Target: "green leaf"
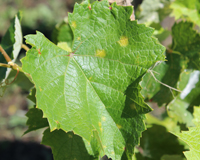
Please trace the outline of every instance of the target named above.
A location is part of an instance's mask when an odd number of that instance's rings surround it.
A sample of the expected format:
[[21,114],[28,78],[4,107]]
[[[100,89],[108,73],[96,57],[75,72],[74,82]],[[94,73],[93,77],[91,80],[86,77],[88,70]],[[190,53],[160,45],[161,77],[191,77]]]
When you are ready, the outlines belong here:
[[[200,150],[199,152],[200,144],[199,145],[200,137],[200,128],[199,123],[196,123],[196,125],[198,126],[189,128],[189,131],[182,131],[182,133],[176,134],[175,135],[179,137],[182,140],[187,143],[190,147],[190,151],[184,152],[185,156],[186,156],[187,160],[190,160],[199,159],[200,155]],[[195,117],[200,114],[200,112],[199,108],[196,107],[194,108],[195,122],[199,122],[199,117]]]
[[195,24],[200,25],[200,13],[199,15],[200,8],[200,4],[199,0],[189,0],[191,1],[183,0],[177,0],[173,2],[170,7],[173,10],[172,15],[175,16],[175,19],[183,18],[187,17],[186,18],[194,23],[197,23]]
[[74,133],[81,136],[86,144],[87,141],[90,145],[95,138],[101,156],[105,154],[113,159],[130,159],[133,154],[134,146],[139,143],[139,138],[142,132],[145,128],[143,120],[145,113],[151,111],[151,107],[144,103],[142,95],[140,93],[141,88],[139,84],[143,75],[145,74],[149,67],[158,61],[164,60],[165,56],[163,54],[165,48],[159,44],[156,39],[152,37],[153,29],[145,27],[144,25],[138,25],[136,21],[130,21],[130,16],[134,8],[118,6],[114,2],[110,9],[107,1],[102,1],[91,4],[87,2],[80,4],[76,4],[73,13],[69,15],[69,24],[73,31],[74,37],[72,52],[70,53],[56,46],[48,40],[39,32],[35,35],[30,35],[26,36],[26,42],[32,45],[32,49],[28,51],[26,57],[22,59],[22,69],[31,75],[36,88],[37,107],[41,109],[48,120],[51,130],[60,129],[67,131],[73,130]]
[[25,134],[30,132],[36,130],[46,127],[50,126],[49,125],[48,122],[46,118],[43,118],[43,114],[41,110],[37,108],[33,108],[29,109],[29,110],[26,115],[28,118],[26,125],[30,126],[29,127],[24,133]]
[[44,131],[43,135],[42,144],[50,146],[52,150],[54,158],[54,160],[70,160],[74,159],[79,160],[97,160],[99,159],[92,157],[94,156],[89,155],[85,147],[85,145],[81,137],[77,135],[76,135],[72,132],[67,132],[67,133],[60,129],[61,130],[56,130],[52,132],[51,133],[49,127],[48,129]]
[[[22,35],[21,26],[20,22],[22,17],[22,12],[17,12],[19,13],[14,16],[16,17],[11,20],[11,22],[10,27],[8,29],[6,33],[3,37],[0,45],[2,46],[7,53],[12,59],[12,60],[14,63],[18,55],[20,50],[21,50],[22,40],[23,40]],[[0,82],[5,78],[7,78],[11,70],[10,68],[6,68],[0,67]],[[0,63],[7,63],[5,59],[1,53],[0,51]]]

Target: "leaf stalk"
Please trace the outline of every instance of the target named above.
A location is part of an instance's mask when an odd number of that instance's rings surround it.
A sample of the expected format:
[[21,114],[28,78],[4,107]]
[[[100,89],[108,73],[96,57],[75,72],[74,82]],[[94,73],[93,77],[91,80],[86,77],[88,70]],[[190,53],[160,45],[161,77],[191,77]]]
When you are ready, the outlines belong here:
[[22,43],[21,48],[22,48],[27,51],[30,49],[27,45],[23,44]]
[[6,60],[7,62],[11,62],[12,60],[11,59],[2,47],[0,44],[0,51]]

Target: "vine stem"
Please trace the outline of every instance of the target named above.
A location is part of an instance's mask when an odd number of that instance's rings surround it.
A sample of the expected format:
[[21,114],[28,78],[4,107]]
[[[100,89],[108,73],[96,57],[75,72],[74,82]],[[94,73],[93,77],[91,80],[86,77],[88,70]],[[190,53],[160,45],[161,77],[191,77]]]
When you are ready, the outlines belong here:
[[2,47],[0,44],[0,51],[6,60],[7,62],[11,62],[12,60],[11,59]]
[[27,45],[23,44],[22,43],[21,48],[22,48],[27,51],[30,49]]
[[11,68],[13,68],[8,64],[0,63],[0,67]]

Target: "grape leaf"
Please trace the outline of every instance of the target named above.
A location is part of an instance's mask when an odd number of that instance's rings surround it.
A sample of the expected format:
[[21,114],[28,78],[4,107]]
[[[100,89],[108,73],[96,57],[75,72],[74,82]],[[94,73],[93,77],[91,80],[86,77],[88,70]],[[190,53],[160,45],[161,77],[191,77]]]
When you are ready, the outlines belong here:
[[[6,33],[3,37],[1,43],[1,45],[7,53],[12,59],[12,60],[14,63],[18,55],[20,50],[21,50],[22,40],[23,40],[22,35],[21,26],[20,22],[22,17],[22,12],[18,12],[15,16],[11,21],[10,27],[8,29]],[[10,68],[6,68],[0,67],[0,82],[5,78],[7,78],[11,70]],[[0,63],[7,63],[7,62],[1,53],[0,54]]]
[[48,127],[49,126],[46,118],[43,118],[43,114],[41,110],[37,108],[33,108],[29,109],[29,110],[26,115],[28,118],[26,125],[30,126],[29,127],[24,133],[25,134],[35,130],[40,129],[46,127]]
[[[182,133],[176,133],[175,135],[179,137],[182,140],[187,143],[190,147],[190,151],[184,152],[185,156],[186,156],[187,160],[190,160],[199,159],[200,155],[200,151],[199,150],[200,146],[199,141],[200,141],[200,137],[199,132],[200,134],[200,128],[199,123],[196,123],[197,126],[195,127],[191,127],[190,126],[189,131],[182,131]],[[194,114],[195,116],[200,114],[200,112],[199,108],[194,108]],[[195,117],[195,122],[199,122],[199,117]]]
[[114,2],[110,7],[107,1],[102,1],[91,4],[87,2],[80,4],[76,4],[73,13],[69,15],[69,24],[73,31],[74,37],[72,52],[68,52],[56,46],[48,40],[39,32],[35,35],[30,35],[26,36],[26,42],[32,45],[32,49],[28,51],[26,56],[22,60],[22,69],[31,75],[36,88],[37,107],[42,110],[49,123],[51,131],[57,129],[62,129],[65,131],[69,131],[73,130],[74,133],[81,136],[86,143],[92,143],[91,140],[96,139],[97,143],[99,147],[101,156],[105,154],[113,159],[129,159],[132,157],[135,145],[139,143],[139,138],[142,132],[145,128],[143,120],[145,113],[151,111],[151,107],[144,103],[142,95],[140,93],[141,88],[138,83],[151,65],[165,58],[163,53],[165,48],[159,44],[155,38],[151,37],[153,33],[153,29],[140,25],[135,21],[130,21],[130,16],[134,8],[118,6]]
[[200,13],[199,15],[200,8],[200,4],[199,0],[189,0],[191,1],[183,0],[178,0],[174,1],[171,5],[170,8],[172,8],[173,12],[172,10],[172,15],[175,16],[175,19],[183,18],[187,17],[186,18],[189,20],[198,25],[200,25]]

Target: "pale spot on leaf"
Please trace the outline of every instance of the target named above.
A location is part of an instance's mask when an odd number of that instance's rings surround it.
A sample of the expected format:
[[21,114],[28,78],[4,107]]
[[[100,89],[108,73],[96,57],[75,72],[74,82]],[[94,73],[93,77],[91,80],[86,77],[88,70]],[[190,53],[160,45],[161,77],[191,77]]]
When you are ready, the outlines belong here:
[[101,122],[98,122],[99,127],[101,127],[102,126]]
[[75,21],[72,21],[72,25],[70,25],[74,28],[78,27],[77,26]]
[[119,130],[120,129],[123,127],[121,125],[117,124],[116,124]]
[[68,136],[69,138],[73,138],[73,137],[70,133]]
[[95,55],[98,57],[102,57],[102,58],[106,56],[105,50],[97,50]]
[[102,117],[102,121],[106,121],[106,117]]
[[131,105],[130,103],[130,108],[133,110],[137,109],[136,108],[134,103],[132,103]]
[[119,41],[117,42],[121,45],[119,46],[126,47],[127,46],[129,42],[128,43],[128,38],[125,36],[121,36]]
[[39,86],[40,91],[42,91],[41,87]]

